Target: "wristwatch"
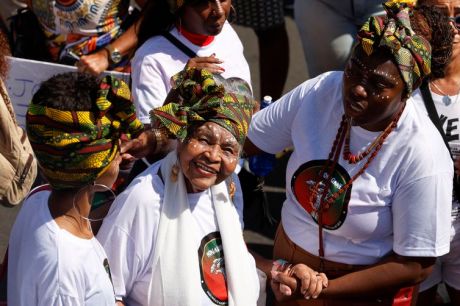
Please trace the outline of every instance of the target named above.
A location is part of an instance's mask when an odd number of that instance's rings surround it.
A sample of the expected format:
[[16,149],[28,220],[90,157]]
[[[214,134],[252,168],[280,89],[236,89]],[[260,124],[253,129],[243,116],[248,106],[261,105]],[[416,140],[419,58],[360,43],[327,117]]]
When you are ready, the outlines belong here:
[[110,44],[109,44],[104,47],[108,52],[109,56],[110,63],[111,61],[113,64],[117,64],[122,60],[122,56],[119,50],[115,48]]

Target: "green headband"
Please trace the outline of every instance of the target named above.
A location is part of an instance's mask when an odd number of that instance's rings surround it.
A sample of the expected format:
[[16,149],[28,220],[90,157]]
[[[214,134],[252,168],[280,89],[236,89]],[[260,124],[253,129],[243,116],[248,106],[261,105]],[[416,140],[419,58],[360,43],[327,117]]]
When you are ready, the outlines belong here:
[[254,101],[251,96],[238,93],[238,89],[231,92],[226,91],[225,85],[218,85],[212,74],[205,70],[201,70],[193,68],[188,68],[174,76],[173,79],[175,86],[171,91],[174,95],[168,95],[173,101],[167,101],[165,105],[151,111],[151,118],[153,126],[157,120],[179,139],[183,140],[187,137],[188,127],[196,123],[215,122],[229,131],[234,135],[238,142],[242,145],[246,136],[251,118]]

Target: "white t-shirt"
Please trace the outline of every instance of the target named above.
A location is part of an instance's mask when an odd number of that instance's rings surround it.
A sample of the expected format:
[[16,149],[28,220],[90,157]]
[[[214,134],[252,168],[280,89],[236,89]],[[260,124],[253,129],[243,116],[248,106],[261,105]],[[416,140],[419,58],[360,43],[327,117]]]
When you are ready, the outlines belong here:
[[[450,101],[441,95],[431,92],[432,98],[441,122],[445,134],[454,158],[460,158],[460,100],[459,102],[460,95],[450,96]],[[421,111],[428,116],[428,115],[420,90],[419,89],[414,92],[413,97],[414,103],[417,109]],[[460,203],[454,198],[452,205],[452,218],[458,222],[460,222]],[[431,121],[428,117],[426,119]]]
[[[170,79],[174,75],[184,69],[189,57],[162,36],[155,36],[146,41],[137,51],[132,61],[132,94],[138,118],[144,123],[150,123],[149,113],[151,109],[162,106],[165,99],[171,87]],[[209,45],[201,47],[193,44],[182,35],[180,35],[175,27],[170,33],[197,54],[197,56],[211,56],[214,52],[217,57],[224,62],[219,65],[226,70],[221,75],[226,78],[233,77],[237,77],[241,78],[251,85],[251,80],[249,67],[243,53],[243,46],[237,34],[231,26],[226,22],[220,34],[219,33]]]
[[[130,306],[142,306],[148,298],[148,292],[152,274],[152,264],[164,192],[164,185],[158,174],[160,161],[151,166],[136,178],[124,192],[117,197],[113,204],[98,233],[97,237],[106,251],[111,265],[113,282],[117,299],[123,300]],[[202,283],[202,306],[221,305],[225,302],[227,295],[226,281],[224,275],[222,245],[215,213],[209,191],[187,195],[193,217],[200,232],[193,236],[199,238],[195,242],[200,261],[200,272]],[[236,174],[233,178],[237,186],[234,202],[242,223],[242,197],[241,190]],[[256,275],[255,264],[253,275]],[[177,271],[179,278],[181,271]]]
[[74,306],[78,305],[91,306],[113,306],[115,302],[114,290],[110,278],[110,272],[106,255],[100,243],[94,238],[88,240],[77,237],[65,230],[60,228],[51,216],[48,206],[49,191],[41,191],[32,195],[25,201],[21,210],[18,215],[12,230],[9,241],[8,278],[8,305],[21,306],[39,305],[44,306]]
[[[353,182],[350,192],[346,192],[331,206],[325,219],[329,229],[324,230],[325,257],[329,260],[351,264],[373,264],[392,251],[403,256],[439,256],[449,252],[450,208],[452,189],[453,163],[439,133],[430,122],[415,111],[412,99],[409,99],[395,130],[390,134],[376,157],[362,175]],[[318,255],[318,226],[310,213],[313,209],[306,203],[311,183],[310,176],[320,169],[323,163],[318,161],[327,159],[344,113],[342,101],[342,72],[329,72],[303,83],[266,109],[255,114],[251,123],[248,136],[256,146],[269,153],[276,153],[287,147],[295,147],[289,160],[286,173],[287,197],[282,210],[282,221],[284,229],[291,240],[310,253]],[[332,184],[336,191],[361,169],[367,158],[352,166],[340,156]],[[369,131],[354,125],[351,129],[351,151],[355,154],[366,149],[380,133]]]

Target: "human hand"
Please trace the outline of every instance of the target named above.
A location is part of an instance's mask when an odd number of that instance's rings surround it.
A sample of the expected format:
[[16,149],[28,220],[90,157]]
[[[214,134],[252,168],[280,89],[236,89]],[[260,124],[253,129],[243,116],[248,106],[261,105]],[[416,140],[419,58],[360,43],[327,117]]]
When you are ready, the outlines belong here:
[[224,63],[220,59],[216,58],[215,54],[210,55],[212,56],[206,57],[196,57],[189,59],[186,65],[186,68],[190,68],[205,69],[212,73],[220,74],[221,73],[225,72],[225,69],[218,65]]
[[122,142],[120,147],[120,151],[122,158],[128,160],[132,160],[142,158],[146,156],[151,153],[152,148],[152,144],[155,140],[155,136],[151,130],[144,130],[138,137],[131,140],[127,140]]
[[109,65],[108,55],[108,51],[106,49],[102,49],[92,54],[80,56],[80,62],[77,62],[77,67],[80,72],[84,72],[92,74],[98,76],[103,72],[108,69]]
[[[271,286],[277,300],[280,301],[286,300],[294,298],[294,293],[300,293],[304,299],[308,299],[312,298],[316,299],[324,288],[328,286],[328,280],[325,274],[317,272],[303,264],[298,264],[293,266],[289,265],[277,270],[272,270],[272,275]],[[299,286],[299,281],[300,283],[300,289]]]

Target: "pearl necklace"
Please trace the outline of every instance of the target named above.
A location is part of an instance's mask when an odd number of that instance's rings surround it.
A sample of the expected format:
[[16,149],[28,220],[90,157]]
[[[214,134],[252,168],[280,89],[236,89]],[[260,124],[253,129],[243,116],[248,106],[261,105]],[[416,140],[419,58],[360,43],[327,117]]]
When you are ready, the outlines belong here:
[[[441,89],[433,80],[431,83],[430,81],[430,85],[432,85],[443,95],[442,100],[443,103],[447,106],[451,104],[452,102],[452,98],[442,90]],[[455,100],[454,104],[455,103],[456,103],[458,99],[458,97],[460,93],[460,88],[458,89]],[[460,87],[460,86],[457,83],[457,87]]]

